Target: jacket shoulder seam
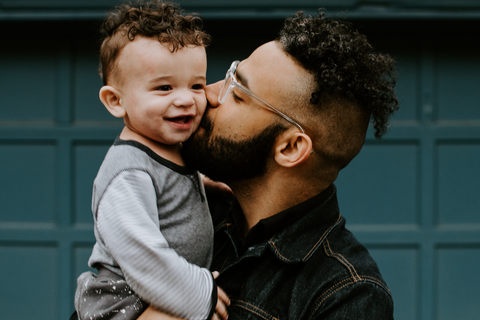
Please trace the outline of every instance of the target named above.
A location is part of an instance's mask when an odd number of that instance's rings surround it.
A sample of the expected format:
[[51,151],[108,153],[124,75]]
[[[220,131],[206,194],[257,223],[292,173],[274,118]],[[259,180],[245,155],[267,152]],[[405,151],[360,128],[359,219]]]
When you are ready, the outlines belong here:
[[[270,317],[270,319],[277,320],[279,320],[279,319],[267,313],[263,310],[245,301],[239,300],[238,300],[234,302],[236,306],[247,310],[259,316],[264,319],[269,320],[269,318],[266,317],[259,312],[255,311],[257,310],[261,311]],[[241,304],[244,304],[250,307],[251,308],[248,308]]]
[[322,303],[335,293],[340,290],[352,284],[360,282],[368,283],[372,283],[376,285],[382,289],[391,297],[391,293],[389,289],[380,281],[374,277],[363,275],[357,277],[352,277],[342,280],[323,292],[314,302],[314,307],[308,319],[311,319]]
[[323,243],[324,250],[326,255],[333,258],[337,260],[348,269],[349,272],[355,282],[360,280],[359,276],[354,266],[342,255],[338,253],[333,252],[333,251],[327,238]]
[[341,215],[339,214],[337,221],[329,228],[325,231],[317,242],[306,255],[302,260],[303,261],[305,261],[316,247],[323,241],[327,241],[326,235],[338,224],[341,218]]

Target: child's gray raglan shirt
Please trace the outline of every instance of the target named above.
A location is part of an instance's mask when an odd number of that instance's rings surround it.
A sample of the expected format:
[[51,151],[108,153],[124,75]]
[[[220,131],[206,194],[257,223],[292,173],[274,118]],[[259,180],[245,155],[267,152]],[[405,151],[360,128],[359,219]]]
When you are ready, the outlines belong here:
[[212,290],[216,290],[211,274],[208,269],[213,255],[213,228],[203,186],[198,173],[164,159],[142,144],[117,138],[114,144],[109,150],[94,182],[92,209],[95,224],[94,229],[96,241],[88,266],[97,267],[101,266],[125,278],[129,286],[143,299],[153,306],[179,317],[190,319],[205,319],[212,307]]

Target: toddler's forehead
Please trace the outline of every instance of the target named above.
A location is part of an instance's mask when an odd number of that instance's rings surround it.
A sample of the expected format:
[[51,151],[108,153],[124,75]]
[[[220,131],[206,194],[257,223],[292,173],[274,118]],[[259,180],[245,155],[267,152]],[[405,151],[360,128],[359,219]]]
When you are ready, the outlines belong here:
[[124,85],[131,80],[149,81],[162,75],[165,76],[175,77],[180,76],[176,79],[183,79],[188,82],[188,77],[199,76],[206,77],[206,52],[205,47],[191,44],[175,49],[170,42],[162,42],[154,37],[142,37],[140,36],[127,43],[116,59],[114,67],[109,77],[109,82],[118,86]]

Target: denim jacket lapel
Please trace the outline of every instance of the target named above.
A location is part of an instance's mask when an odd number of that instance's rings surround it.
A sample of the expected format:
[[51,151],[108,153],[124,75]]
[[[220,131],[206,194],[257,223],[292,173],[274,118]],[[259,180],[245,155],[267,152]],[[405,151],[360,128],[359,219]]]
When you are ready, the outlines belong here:
[[[278,259],[287,263],[293,263],[308,260],[315,251],[320,247],[324,240],[332,230],[344,220],[341,216],[339,212],[338,204],[335,190],[330,197],[326,199],[322,206],[316,208],[307,214],[294,224],[277,234],[267,242],[272,251]],[[313,229],[308,226],[315,226]],[[320,223],[321,227],[317,227]]]

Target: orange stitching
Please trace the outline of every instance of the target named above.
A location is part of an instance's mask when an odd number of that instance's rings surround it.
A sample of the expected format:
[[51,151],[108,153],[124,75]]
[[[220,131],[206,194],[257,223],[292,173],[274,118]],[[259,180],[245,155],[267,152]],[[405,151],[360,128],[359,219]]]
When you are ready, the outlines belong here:
[[[353,265],[345,258],[340,254],[336,253],[334,253],[329,244],[329,243],[328,239],[325,239],[324,243],[324,247],[325,251],[328,256],[332,256],[338,259],[340,263],[342,263],[349,271],[353,277],[355,282],[360,280],[360,278]],[[355,280],[357,276],[359,280]],[[331,254],[327,253],[328,250]],[[327,249],[326,245],[327,246],[329,247]]]
[[251,310],[245,307],[246,306],[239,305],[237,304],[236,306],[244,309],[254,314],[255,314],[264,319],[268,320],[270,320],[257,312],[253,310]]
[[275,243],[271,240],[270,239],[270,244],[271,242],[273,246],[278,254],[279,255],[285,260],[287,261],[291,261],[290,260],[283,256],[276,247]]
[[223,227],[225,226],[229,227],[227,226],[231,225],[231,223],[227,223],[226,220],[226,219],[224,220],[217,225],[214,229],[214,232],[216,232]]
[[[349,285],[358,282],[354,280],[348,283],[344,284],[340,287],[331,292],[320,301],[312,311],[311,315],[310,313],[310,318],[311,318],[320,305],[328,298],[336,292],[341,289]],[[361,279],[359,281],[363,280],[366,282],[370,281],[376,284],[380,287],[385,290],[391,295],[390,290],[383,285],[379,280],[373,277],[369,276],[362,276],[364,275],[358,277]],[[315,303],[325,295],[331,290],[344,282],[348,281],[352,279],[352,278],[353,277],[342,280],[342,281],[337,283],[333,286],[328,289],[321,295],[316,299]]]
[[[331,290],[337,286],[343,283],[344,282],[351,280],[352,279],[351,277],[346,279],[345,279],[337,283],[333,286],[329,288],[321,295],[315,300],[315,302],[313,303],[318,305],[313,309],[311,314],[310,317],[310,319],[318,308],[318,306],[326,299],[324,299],[319,303],[318,304],[317,303],[318,301],[319,300]],[[332,293],[331,294],[327,296],[327,297],[331,295]],[[341,287],[343,288],[345,285]],[[333,291],[336,292],[337,290]]]
[[326,290],[325,291],[323,294],[318,297],[316,301],[317,301],[321,298],[331,290],[342,283],[348,281],[352,279],[352,277],[345,279],[337,283],[328,289]]
[[370,281],[376,284],[380,287],[382,288],[389,293],[390,297],[391,296],[391,292],[388,287],[387,287],[376,278],[369,276],[362,275],[361,277],[366,278]]
[[354,281],[352,282],[347,283],[338,288],[329,294],[325,297],[318,303],[316,302],[319,300],[331,290],[344,282],[351,280],[353,278],[347,278],[349,279],[345,279],[326,290],[325,292],[316,299],[315,303],[317,303],[316,307],[313,309],[311,314],[310,317],[311,318],[320,305],[329,297],[334,293],[350,284],[355,283]]
[[336,258],[342,264],[347,268],[352,277],[355,277],[350,267],[352,265],[348,265],[344,263],[344,260],[335,253],[334,253],[329,245],[329,243],[328,239],[325,239],[325,241],[323,244],[325,251],[325,252],[327,255],[327,256]]
[[[354,266],[342,255],[338,253],[334,253],[334,255],[343,261],[350,266],[354,273],[355,273],[355,275],[354,275],[352,274],[355,278],[355,276],[358,277],[359,281],[358,279],[359,282],[360,278]],[[329,243],[328,244],[329,246]],[[333,254],[333,251],[332,252]]]
[[312,317],[315,312],[318,308],[323,302],[324,301],[333,294],[339,290],[345,287],[350,284],[355,283],[354,281],[343,285],[332,292],[321,300],[312,311],[310,318]]
[[258,315],[265,319],[268,319],[254,311],[246,308],[246,307],[239,305],[238,304],[238,302],[241,302],[254,308],[261,311],[266,314],[272,318],[276,320],[280,320],[279,319],[273,316],[261,309],[257,307],[256,306],[249,303],[241,300],[237,300],[237,303],[236,305],[250,311],[253,312]]
[[334,225],[333,225],[325,231],[317,242],[311,249],[307,254],[302,260],[303,261],[308,257],[313,250],[322,240],[326,233],[330,231],[332,228],[336,226],[336,225],[339,221],[341,217],[341,215],[340,214],[337,220]]
[[[306,261],[305,260],[318,245],[322,240],[326,233],[330,231],[332,228],[336,226],[336,225],[339,221],[341,217],[341,215],[340,214],[337,220],[334,225],[333,225],[325,231],[316,243],[306,255],[306,256],[301,259],[302,261]],[[272,241],[273,237],[272,237],[269,242],[272,244],[279,256],[281,256],[284,260],[288,261],[292,261],[289,259],[288,259],[282,255],[281,254],[277,248],[274,242]]]

